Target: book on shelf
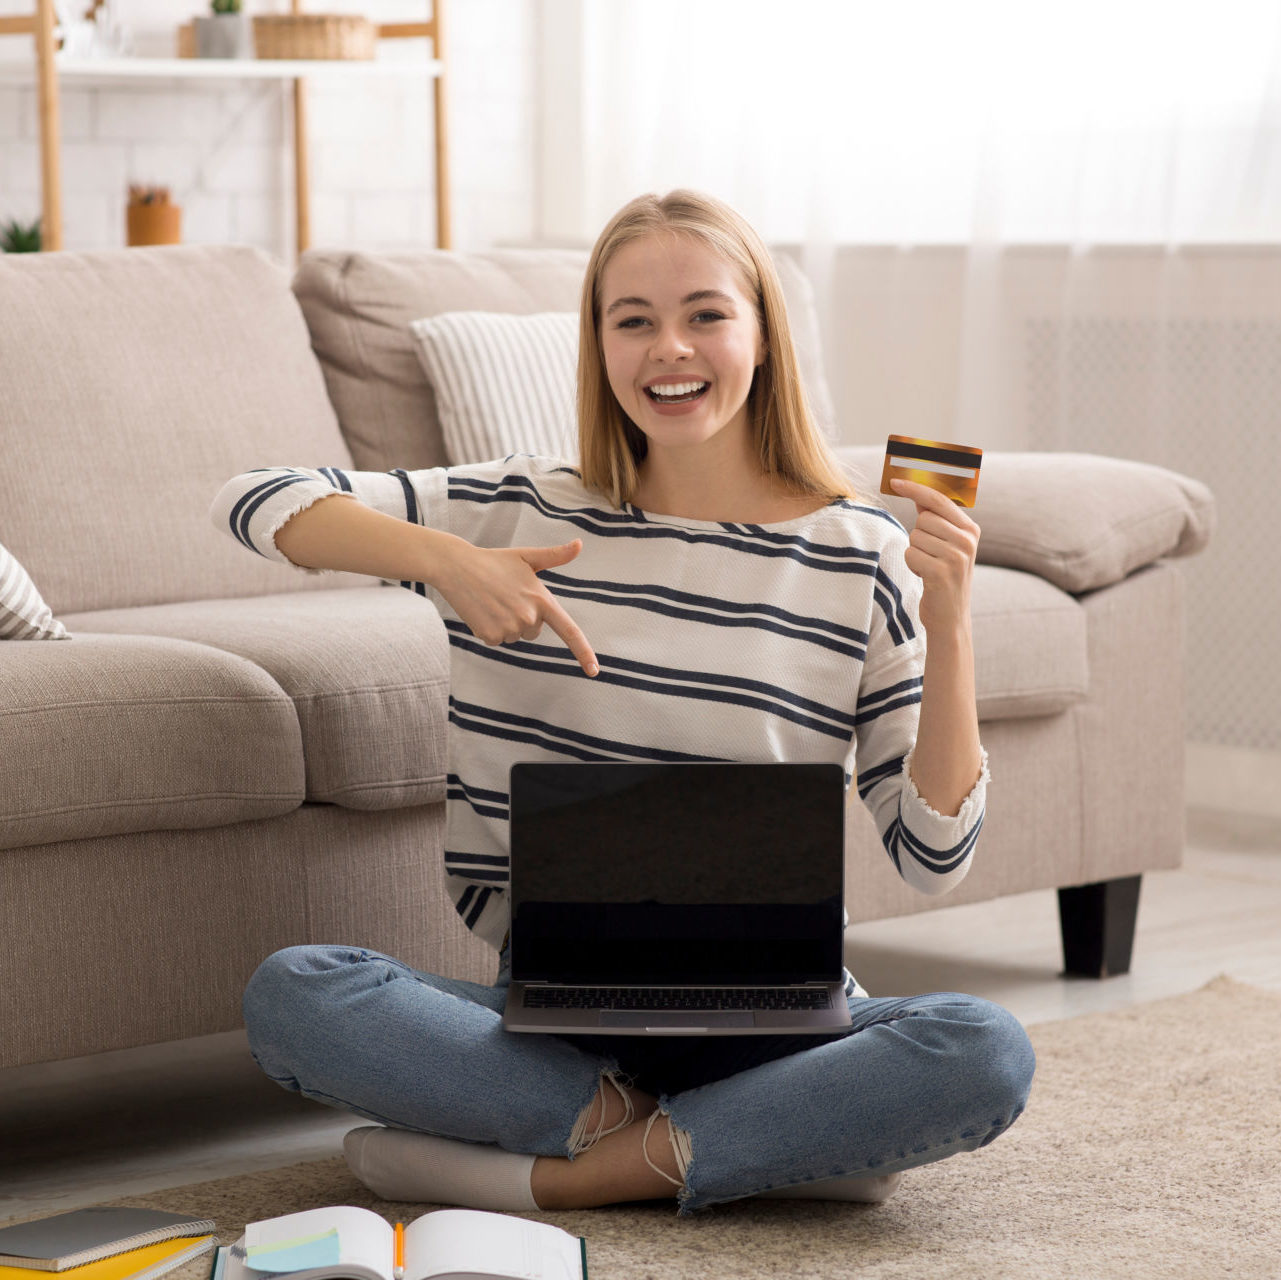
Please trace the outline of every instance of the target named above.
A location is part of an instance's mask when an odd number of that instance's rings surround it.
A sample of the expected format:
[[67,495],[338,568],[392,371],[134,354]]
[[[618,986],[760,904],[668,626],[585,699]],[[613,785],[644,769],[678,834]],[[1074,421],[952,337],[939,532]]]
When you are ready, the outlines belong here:
[[[211,1235],[195,1237],[176,1237],[122,1252],[60,1272],[73,1280],[155,1280],[189,1261],[213,1250],[217,1240]],[[41,1273],[31,1269],[0,1264],[0,1280],[29,1280]]]
[[[425,1214],[403,1227],[403,1280],[587,1280],[585,1240],[548,1224],[497,1213],[460,1209],[442,1209]],[[340,1206],[305,1211],[247,1225],[245,1235],[228,1251],[218,1280],[398,1280],[396,1229],[380,1215],[364,1208]]]
[[60,1272],[174,1238],[213,1235],[216,1223],[205,1217],[147,1209],[125,1207],[121,1208],[86,1208],[0,1228],[0,1266],[25,1270]]

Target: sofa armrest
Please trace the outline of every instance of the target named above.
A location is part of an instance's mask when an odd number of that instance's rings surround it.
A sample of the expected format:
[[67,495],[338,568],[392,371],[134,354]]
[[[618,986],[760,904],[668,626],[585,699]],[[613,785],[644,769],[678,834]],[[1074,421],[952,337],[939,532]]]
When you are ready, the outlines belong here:
[[[1215,500],[1209,488],[1195,479],[1149,464],[1090,454],[1024,452],[985,452],[974,516],[982,528],[979,562],[1032,572],[1071,594],[1079,594],[1111,585],[1136,570],[1161,558],[1195,554],[1206,546],[1215,525]],[[881,502],[910,530],[916,510],[909,501],[879,494],[884,446],[839,448],[838,456],[858,485],[859,496]]]

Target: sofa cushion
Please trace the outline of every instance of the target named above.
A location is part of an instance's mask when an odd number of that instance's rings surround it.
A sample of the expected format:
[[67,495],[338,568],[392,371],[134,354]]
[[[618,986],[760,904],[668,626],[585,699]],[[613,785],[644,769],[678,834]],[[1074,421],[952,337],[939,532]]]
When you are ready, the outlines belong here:
[[296,715],[288,697],[266,673],[250,662],[214,648],[159,637],[80,634],[61,644],[21,642],[0,645],[0,740],[3,744],[5,786],[0,789],[0,849],[80,838],[150,830],[205,827],[279,815],[297,807],[303,799],[303,760]]
[[226,478],[254,467],[278,463],[351,465],[287,273],[258,250],[228,246],[179,247],[0,256],[0,539],[26,567],[55,613],[309,588],[321,585],[211,535],[206,515],[211,498]]
[[313,249],[302,256],[293,287],[307,322],[332,400],[357,467],[363,469],[420,468],[449,462],[442,438],[435,398],[417,356],[410,324],[417,319],[452,311],[474,310],[522,313],[576,310],[587,255],[576,251],[496,251],[477,255],[444,251],[369,254]]
[[[1158,466],[1099,455],[992,451],[984,453],[974,517],[982,528],[978,561],[1029,571],[1076,595],[1106,587],[1160,558],[1193,555],[1205,547],[1215,524],[1215,499],[1201,482]],[[863,494],[886,506],[910,530],[917,510],[909,500],[878,494],[885,445],[842,447],[837,453]]]
[[389,809],[435,802],[444,799],[448,705],[448,643],[438,613],[427,600],[399,587],[368,586],[360,589],[216,600],[81,615],[69,620],[77,629],[181,638],[240,656],[261,667],[292,701],[300,731],[306,773],[305,798],[360,809]]
[[[312,249],[302,255],[293,286],[304,313],[332,400],[356,465],[363,469],[420,468],[474,460],[450,456],[443,440],[435,396],[415,352],[411,321],[444,313],[472,310],[523,314],[577,310],[588,253],[574,250],[503,250],[474,254],[439,251],[395,253],[360,253]],[[775,258],[788,306],[791,326],[808,395],[820,425],[829,429],[833,419],[830,396],[822,371],[819,331],[811,287],[797,264],[780,253]]]
[[550,312],[527,315],[469,311],[447,313],[414,321],[411,325],[417,352],[433,391],[446,452],[454,460],[485,461],[518,453],[567,458],[577,455],[575,391],[578,344],[578,315],[573,312]]
[[1036,575],[980,564],[974,572],[971,604],[975,654],[976,695],[980,720],[989,721],[1055,714],[1087,696],[1089,677],[1085,610],[1070,596]]

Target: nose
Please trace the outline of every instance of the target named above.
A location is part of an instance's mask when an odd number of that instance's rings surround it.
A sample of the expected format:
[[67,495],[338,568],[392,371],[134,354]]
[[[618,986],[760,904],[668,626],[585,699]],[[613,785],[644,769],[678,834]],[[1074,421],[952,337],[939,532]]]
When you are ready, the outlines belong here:
[[675,326],[668,325],[657,329],[651,342],[650,355],[653,360],[660,362],[666,362],[689,358],[692,354],[692,347],[685,335]]

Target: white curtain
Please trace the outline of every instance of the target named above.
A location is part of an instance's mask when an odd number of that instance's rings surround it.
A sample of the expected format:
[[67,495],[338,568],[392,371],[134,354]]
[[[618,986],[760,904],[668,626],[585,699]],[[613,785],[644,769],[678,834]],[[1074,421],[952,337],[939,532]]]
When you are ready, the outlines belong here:
[[769,239],[914,244],[969,242],[1158,242],[1271,240],[1281,235],[1281,7],[1272,0],[1036,0],[909,0],[896,4],[858,0],[586,0],[583,7],[585,145],[591,164],[581,212],[588,233],[636,191],[687,184],[714,191],[744,210]]
[[771,243],[797,245],[817,293],[841,441],[872,443],[891,430],[1000,448],[1090,451],[1135,458],[1195,474],[1219,494],[1222,524],[1211,550],[1189,568],[1192,737],[1239,747],[1281,751],[1281,673],[1265,657],[1281,624],[1281,573],[1259,571],[1257,515],[1274,509],[1281,436],[1281,6],[1273,0],[876,0],[544,0],[548,43],[558,47],[556,96],[543,133],[543,182],[557,194],[545,233],[588,243],[615,209],[638,192],[690,185],[720,195],[741,210]]

